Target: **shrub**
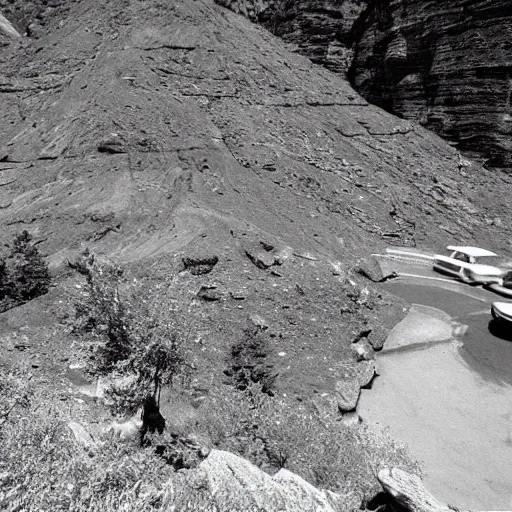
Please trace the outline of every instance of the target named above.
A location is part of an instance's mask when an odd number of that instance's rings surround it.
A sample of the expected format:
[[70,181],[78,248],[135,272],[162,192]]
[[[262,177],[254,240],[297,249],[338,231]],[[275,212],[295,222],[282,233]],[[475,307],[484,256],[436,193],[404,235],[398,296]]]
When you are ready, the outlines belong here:
[[100,341],[93,356],[93,370],[104,374],[131,375],[135,377],[126,385],[112,387],[111,394],[116,410],[122,412],[133,411],[141,405],[145,395],[157,392],[161,385],[167,384],[186,367],[182,346],[182,339],[176,324],[158,316],[158,312],[164,309],[161,304],[156,306],[157,297],[145,298],[144,291],[125,278],[123,270],[118,266],[106,260],[101,261],[88,251],[82,254],[78,262],[70,265],[84,276],[86,281],[83,296],[75,305],[75,320],[73,328],[75,332],[90,332],[95,339]]
[[420,469],[409,457],[404,447],[395,442],[384,432],[376,428],[361,424],[350,426],[345,425],[337,418],[320,417],[317,412],[306,406],[286,403],[283,399],[272,403],[267,401],[257,412],[258,431],[265,444],[269,459],[275,465],[282,466],[300,475],[316,486],[344,493],[356,493],[360,499],[367,499],[380,490],[376,475],[381,466],[397,466],[417,473]]
[[381,466],[395,466],[419,474],[421,469],[410,457],[404,447],[390,438],[385,431],[362,424],[347,427],[337,416],[327,417],[322,416],[309,404],[288,401],[283,398],[271,397],[251,388],[241,393],[228,386],[224,386],[209,400],[205,402],[202,416],[207,419],[203,425],[195,425],[196,431],[205,432],[216,447],[237,453],[272,474],[283,466],[303,477],[313,485],[342,493],[351,493],[357,507],[362,500],[371,498],[380,489],[376,475]]
[[11,250],[6,258],[0,258],[0,310],[4,311],[29,301],[48,292],[51,280],[48,267],[32,240],[31,236],[26,230],[16,236],[13,242]]
[[32,238],[28,231],[25,230],[15,237],[9,257],[10,265],[10,281],[13,287],[13,296],[20,301],[27,301],[44,294],[48,291],[50,283],[50,277],[47,264],[41,256],[37,248],[32,242]]
[[228,362],[228,366],[224,373],[230,378],[232,384],[240,391],[245,391],[254,384],[261,384],[261,391],[271,396],[273,395],[273,389],[277,374],[273,369],[272,365],[267,362],[271,352],[270,344],[264,331],[258,327],[255,327],[244,330],[242,339],[232,346]]
[[[108,512],[135,510],[146,511],[161,510],[162,499],[172,484],[173,470],[150,449],[141,450],[129,445],[123,445],[112,441],[92,452],[87,452],[76,443],[63,418],[46,404],[43,408],[38,396],[39,407],[24,408],[23,416],[13,414],[0,429],[0,509],[9,512],[28,510]],[[0,386],[1,401],[6,399],[6,386]]]
[[75,323],[73,327],[76,332],[83,331],[92,332],[99,337],[105,338],[105,343],[100,347],[96,363],[96,370],[105,373],[113,370],[116,364],[129,358],[132,351],[129,329],[130,321],[127,304],[121,299],[119,289],[123,272],[121,268],[109,262],[98,262],[93,254],[86,250],[76,264],[70,264],[74,269],[86,278],[86,286],[83,298],[75,304]]
[[0,302],[5,300],[9,293],[10,287],[9,279],[9,275],[6,262],[4,259],[0,259]]

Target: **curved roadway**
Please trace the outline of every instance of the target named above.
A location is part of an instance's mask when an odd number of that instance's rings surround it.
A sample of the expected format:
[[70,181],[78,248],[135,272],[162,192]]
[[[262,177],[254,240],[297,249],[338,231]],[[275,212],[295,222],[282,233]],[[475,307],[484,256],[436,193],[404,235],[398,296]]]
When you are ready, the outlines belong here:
[[[402,274],[399,279],[382,285],[389,291],[413,304],[421,305],[391,332],[388,345],[378,359],[380,377],[375,382],[371,390],[363,392],[358,410],[363,419],[389,428],[391,434],[405,443],[412,455],[423,463],[426,485],[439,499],[461,508],[476,510],[512,510],[512,344],[502,332],[494,336],[489,329],[490,303],[502,299],[488,291],[446,279],[430,270],[429,265],[416,265],[402,261],[391,265]],[[460,324],[467,325],[467,329],[460,328]]]

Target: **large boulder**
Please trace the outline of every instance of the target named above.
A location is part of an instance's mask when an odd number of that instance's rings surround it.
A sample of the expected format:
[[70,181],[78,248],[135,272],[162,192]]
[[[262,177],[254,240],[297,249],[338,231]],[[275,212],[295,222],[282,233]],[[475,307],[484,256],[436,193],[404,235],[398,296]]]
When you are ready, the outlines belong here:
[[360,395],[361,388],[365,388],[370,386],[375,376],[377,375],[375,361],[362,361],[353,366],[347,366],[341,378],[336,382],[335,387],[336,397],[338,408],[341,413],[347,413],[355,411]]
[[345,380],[343,379],[336,382],[335,388],[338,407],[341,413],[351,412],[355,410],[359,399],[361,385],[355,380]]
[[271,244],[265,241],[259,241],[257,242],[246,242],[244,247],[245,253],[250,260],[259,268],[266,269],[275,265],[281,265],[292,256],[293,250],[291,247],[280,244]]
[[371,256],[372,257],[366,257],[359,260],[354,268],[354,271],[359,274],[374,282],[384,282],[390,279],[398,277],[394,271],[390,274],[384,274],[384,273],[378,261],[375,257]]
[[384,468],[379,471],[378,475],[378,479],[382,486],[384,491],[391,497],[391,508],[413,512],[440,512],[452,510],[448,505],[444,504],[436,499],[425,487],[420,478],[416,475],[410,474],[397,468]]
[[196,471],[189,473],[180,487],[176,489],[172,502],[169,501],[167,510],[215,510],[219,512],[249,511],[312,512],[333,512],[340,509],[346,497],[331,492],[317,489],[297,475],[283,469],[272,477],[244,459],[228,452],[216,450],[212,450],[209,456],[200,465]]

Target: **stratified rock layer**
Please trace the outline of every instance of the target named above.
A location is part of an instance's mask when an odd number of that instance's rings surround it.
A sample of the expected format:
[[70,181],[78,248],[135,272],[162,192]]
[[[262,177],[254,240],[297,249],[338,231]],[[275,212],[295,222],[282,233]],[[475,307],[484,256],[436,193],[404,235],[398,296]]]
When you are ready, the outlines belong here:
[[510,104],[512,85],[511,33],[512,29],[512,4],[506,0],[492,0],[475,2],[446,0],[442,1],[390,0],[383,2],[372,2],[368,10],[360,20],[351,77],[357,90],[370,101],[404,118],[419,120],[423,125],[445,137],[459,143],[459,147],[487,160],[489,165],[510,168],[512,143],[512,112]]
[[351,33],[354,25],[367,5],[367,0],[332,0],[328,1],[312,0],[215,0],[220,4],[248,17],[253,21],[259,22],[272,32],[281,37],[286,41],[297,45],[300,53],[307,56],[315,63],[321,64],[334,71],[343,73],[347,71],[353,58]]
[[300,53],[336,72],[345,72],[350,68],[350,78],[355,88],[369,101],[407,119],[414,119],[448,139],[459,144],[459,148],[495,167],[510,168],[512,163],[511,153],[512,113],[511,107],[512,71],[510,34],[512,29],[512,4],[505,0],[470,2],[465,0],[447,1],[386,0],[382,1],[346,0],[215,0],[221,4],[262,24],[273,33],[296,45]]

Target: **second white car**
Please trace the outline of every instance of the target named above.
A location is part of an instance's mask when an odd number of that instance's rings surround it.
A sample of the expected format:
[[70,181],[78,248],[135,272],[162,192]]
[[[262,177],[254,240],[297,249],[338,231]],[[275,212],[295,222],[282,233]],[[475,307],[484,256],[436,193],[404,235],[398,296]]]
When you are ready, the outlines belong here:
[[439,255],[435,255],[433,267],[435,271],[450,275],[470,284],[488,284],[495,283],[501,285],[503,284],[503,270],[495,266],[486,264],[485,260],[498,256],[495,253],[481,248],[467,246],[448,246],[447,248],[450,252],[449,256]]

